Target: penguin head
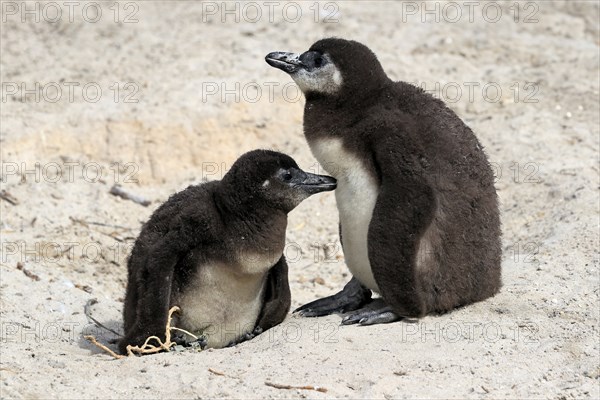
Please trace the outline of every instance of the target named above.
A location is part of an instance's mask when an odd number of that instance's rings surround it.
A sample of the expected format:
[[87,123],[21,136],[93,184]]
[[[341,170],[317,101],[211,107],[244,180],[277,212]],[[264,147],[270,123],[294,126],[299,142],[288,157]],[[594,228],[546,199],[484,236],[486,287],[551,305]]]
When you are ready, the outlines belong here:
[[255,150],[244,154],[235,162],[230,170],[223,178],[222,183],[227,187],[229,192],[238,198],[240,203],[257,202],[269,207],[282,210],[287,213],[296,207],[302,201],[312,195],[320,192],[334,190],[337,184],[335,179],[328,176],[312,174],[302,170],[292,158],[282,153],[268,150]]
[[273,52],[268,54],[264,59],[268,64],[289,74],[308,98],[312,96],[326,96],[335,97],[364,95],[366,91],[379,88],[389,81],[375,54],[366,46],[358,42],[336,38],[326,38],[315,42],[305,53]]

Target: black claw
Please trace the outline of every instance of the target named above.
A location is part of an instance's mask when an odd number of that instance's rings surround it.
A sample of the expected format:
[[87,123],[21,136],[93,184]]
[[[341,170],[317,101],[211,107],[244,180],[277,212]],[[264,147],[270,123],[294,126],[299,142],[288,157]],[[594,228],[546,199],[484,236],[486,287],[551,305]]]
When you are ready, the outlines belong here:
[[245,333],[243,336],[237,339],[230,342],[226,347],[232,347],[243,342],[250,340],[263,333],[263,331],[262,327],[258,326],[256,326],[252,332]]
[[324,306],[326,307],[322,307],[314,309],[306,309],[299,312],[298,315],[302,317],[319,317],[337,313],[345,313],[345,307],[328,307]]
[[393,322],[402,318],[394,313],[389,306],[385,306],[376,310],[371,309],[367,310],[363,309],[346,316],[342,320],[342,325],[358,324],[362,326]]
[[202,336],[196,340],[189,343],[189,346],[192,347],[198,347],[202,350],[206,349],[207,345],[208,345],[207,340],[204,336]]
[[173,334],[171,338],[171,340],[177,344],[178,345],[186,346],[187,344],[187,340],[186,342],[184,334],[178,332],[174,334]]
[[292,314],[295,314],[300,312],[306,309],[309,303],[308,303],[306,304],[305,304],[299,307],[292,311]]
[[342,325],[350,325],[355,324],[360,322],[360,320],[354,315],[350,315],[345,317],[344,317],[341,322]]
[[370,316],[374,314],[375,312],[376,311],[362,309],[350,314],[350,315],[345,316],[342,320],[342,325],[361,324]]
[[191,347],[195,348],[199,347],[203,351],[207,346],[207,340],[203,335],[197,339],[192,341],[188,341],[185,334],[179,332],[174,334],[173,333],[171,340],[178,345],[185,347]]
[[299,309],[297,309],[293,311],[292,310],[292,314],[297,314],[299,316],[304,316],[305,311],[310,311],[310,310],[298,308]]
[[307,312],[309,313],[313,311],[312,306],[321,301],[327,299],[334,296],[332,296],[316,300],[305,304],[292,311],[292,315],[297,313],[303,316],[303,312]]
[[241,337],[237,339],[230,342],[227,346],[228,347],[233,347],[239,344],[252,339],[253,337],[254,339],[254,335],[250,334],[251,333],[246,333]]

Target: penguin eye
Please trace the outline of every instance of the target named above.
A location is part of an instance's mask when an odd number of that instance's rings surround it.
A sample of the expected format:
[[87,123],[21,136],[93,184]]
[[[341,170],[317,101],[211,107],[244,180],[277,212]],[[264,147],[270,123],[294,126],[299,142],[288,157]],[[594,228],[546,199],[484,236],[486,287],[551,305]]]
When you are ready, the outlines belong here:
[[292,177],[292,174],[289,172],[285,172],[283,176],[283,180],[288,182],[291,181]]
[[323,61],[322,57],[317,57],[314,61],[315,68],[316,66],[317,68],[322,66],[323,62]]

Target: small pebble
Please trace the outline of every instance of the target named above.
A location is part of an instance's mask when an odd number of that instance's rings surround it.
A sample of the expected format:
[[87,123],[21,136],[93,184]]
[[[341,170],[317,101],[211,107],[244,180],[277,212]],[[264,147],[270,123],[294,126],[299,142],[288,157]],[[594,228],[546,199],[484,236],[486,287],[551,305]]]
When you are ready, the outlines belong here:
[[324,285],[325,284],[325,280],[324,279],[320,277],[317,277],[312,280],[315,284],[316,283],[320,285]]
[[62,281],[63,285],[70,288],[74,288],[75,287],[74,283],[69,280],[66,280]]

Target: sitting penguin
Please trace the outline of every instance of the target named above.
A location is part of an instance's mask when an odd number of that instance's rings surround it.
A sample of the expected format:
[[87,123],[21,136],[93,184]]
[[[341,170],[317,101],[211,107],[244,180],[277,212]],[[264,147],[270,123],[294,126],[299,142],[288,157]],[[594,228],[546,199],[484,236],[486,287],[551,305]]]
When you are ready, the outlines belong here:
[[[370,324],[391,322],[404,317],[421,317],[431,312],[440,313],[494,296],[501,288],[501,231],[497,196],[494,184],[494,175],[483,148],[469,127],[439,99],[408,83],[392,81],[385,73],[374,53],[364,45],[357,42],[334,38],[316,41],[305,53],[272,52],[266,56],[266,63],[289,74],[305,95],[304,133],[312,152],[325,170],[337,179],[336,199],[340,220],[340,238],[347,265],[353,277],[340,293],[303,305],[295,312],[304,316],[319,316],[339,312],[352,312],[342,320],[342,324]],[[378,309],[360,309],[371,300],[372,291],[380,294],[386,304]]]
[[[255,150],[242,155],[220,181],[214,181],[190,187],[172,196],[156,210],[142,229],[128,261],[128,278],[124,308],[124,337],[119,343],[119,350],[124,354],[128,345],[141,345],[151,335],[164,340],[169,308],[177,305],[181,310],[174,325],[195,335],[204,337],[208,347],[218,348],[247,339],[282,322],[290,308],[290,291],[288,281],[288,268],[283,254],[288,213],[312,194],[336,189],[336,180],[332,177],[310,174],[300,169],[294,160],[285,154],[264,150]],[[185,334],[184,342],[193,340]]]

